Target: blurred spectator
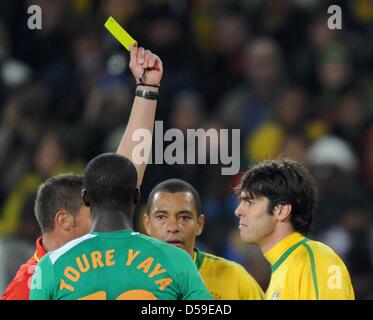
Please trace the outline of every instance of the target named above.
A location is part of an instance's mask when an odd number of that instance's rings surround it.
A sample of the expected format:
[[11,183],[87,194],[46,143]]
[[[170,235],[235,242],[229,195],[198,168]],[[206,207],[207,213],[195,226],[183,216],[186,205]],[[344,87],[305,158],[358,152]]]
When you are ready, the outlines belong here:
[[84,167],[74,159],[70,158],[69,150],[62,137],[62,131],[60,132],[53,130],[43,135],[32,154],[32,158],[29,158],[32,162],[28,170],[16,184],[13,190],[5,201],[1,209],[0,224],[0,236],[12,236],[29,240],[33,242],[39,233],[36,221],[33,218],[33,204],[38,185],[49,177],[59,173],[68,172],[81,173]]
[[272,117],[268,117],[268,121],[259,126],[248,138],[247,143],[247,153],[248,157],[255,161],[260,161],[271,158],[276,158],[280,156],[280,149],[286,135],[297,134],[302,135],[311,141],[317,139],[325,133],[327,127],[322,122],[308,119],[309,113],[307,105],[307,99],[305,94],[302,89],[296,88],[289,88],[280,93],[273,107]]
[[368,110],[361,98],[357,93],[351,92],[343,95],[336,107],[335,113],[330,132],[334,135],[339,137],[350,144],[357,154],[361,147],[361,140],[369,122]]
[[353,2],[352,7],[352,11],[353,13],[356,17],[360,21],[367,24],[368,25],[372,25],[373,23],[373,4],[371,1],[367,0],[357,0]]
[[[66,42],[66,30],[65,26],[67,22],[68,7],[69,3],[63,0],[47,1],[49,0],[31,0],[24,3],[23,15],[19,18],[22,22],[12,31],[13,49],[13,53],[15,57],[27,63],[42,77],[55,69],[66,65],[68,59]],[[27,9],[31,5],[37,5],[41,7],[44,14],[42,16],[42,29],[37,31],[30,30],[25,22],[28,18]]]
[[290,134],[285,137],[280,148],[280,153],[281,157],[291,159],[301,163],[307,167],[309,165],[307,156],[307,152],[309,145],[309,140],[305,138],[302,134]]
[[43,83],[33,83],[35,84],[22,86],[16,90],[9,97],[4,107],[4,111],[0,127],[0,145],[2,152],[0,155],[0,169],[3,173],[3,177],[0,185],[0,189],[4,193],[12,189],[15,185],[15,181],[18,181],[27,169],[29,162],[29,153],[41,133],[44,121],[48,118],[45,112],[47,107],[48,91]]
[[103,48],[100,35],[100,28],[97,27],[97,21],[94,19],[85,19],[85,20],[77,22],[71,33],[71,55],[76,75],[81,86],[80,89],[85,97],[87,96],[99,77],[104,73],[104,64],[103,51],[102,53]]
[[167,2],[161,2],[158,6],[153,4],[145,11],[141,17],[140,21],[144,21],[145,25],[137,28],[143,40],[152,51],[157,53],[165,62],[165,74],[162,80],[162,97],[158,109],[158,114],[161,119],[167,119],[170,111],[170,102],[174,99],[177,92],[186,89],[199,90],[201,83],[200,78],[197,73],[199,62],[199,53],[190,36],[188,30],[188,22],[184,13],[177,10]]
[[312,94],[315,94],[317,87],[317,71],[314,69],[321,54],[327,47],[338,41],[342,34],[342,33],[337,30],[330,30],[327,25],[328,17],[325,12],[314,17],[307,29],[307,34],[306,41],[298,43],[297,55],[294,58],[294,64],[289,67],[297,83],[304,85]]
[[369,129],[365,133],[362,138],[364,142],[363,142],[360,153],[362,158],[361,176],[362,180],[365,184],[370,194],[373,194],[373,125],[370,125]]
[[232,10],[220,15],[217,19],[213,28],[210,41],[212,44],[208,53],[204,55],[201,67],[201,73],[205,79],[220,79],[220,81],[204,81],[202,85],[204,89],[204,93],[207,98],[209,109],[215,108],[223,93],[237,86],[242,80],[242,70],[244,67],[243,57],[241,53],[249,39],[250,31],[248,24],[246,15],[239,11]]
[[170,116],[170,124],[172,128],[180,128],[185,134],[187,129],[196,129],[202,127],[205,116],[205,105],[201,95],[199,93],[192,91],[180,91],[180,93],[175,97],[171,115]]
[[87,99],[86,108],[84,111],[84,116],[83,121],[76,123],[76,138],[75,142],[76,148],[79,148],[84,157],[87,161],[101,152],[110,139],[110,135],[115,133],[118,129],[123,128],[123,119],[128,118],[132,101],[128,85],[127,83],[118,77],[108,75],[95,85],[92,89]]
[[213,49],[214,45],[214,30],[219,20],[219,17],[226,11],[226,7],[229,1],[225,0],[199,0],[193,2],[190,15],[191,25],[191,31],[197,45],[204,53],[208,54]]
[[366,192],[358,179],[357,174],[359,169],[359,165],[357,157],[347,143],[337,137],[327,136],[315,142],[310,148],[308,152],[308,159],[311,170],[316,180],[319,196],[319,207],[314,219],[313,232],[316,236],[320,234],[328,228],[334,223],[339,220],[344,211],[345,207],[352,203],[362,202],[363,204],[368,198]]
[[277,1],[265,0],[260,1],[253,20],[253,24],[257,33],[268,36],[276,40],[280,45],[284,53],[291,59],[296,55],[299,45],[305,37],[305,28],[299,28],[300,25],[307,25],[308,21],[308,16],[306,11],[293,0],[279,0]]
[[327,136],[315,142],[310,148],[308,154],[310,165],[314,167],[331,166],[335,167],[341,171],[347,174],[352,174],[357,172],[357,168],[358,164],[357,159],[350,146],[345,142],[337,137]]
[[244,51],[245,59],[245,66],[243,70],[243,74],[245,78],[245,85],[235,89],[227,94],[222,100],[221,111],[222,118],[230,127],[241,129],[243,135],[251,133],[253,129],[261,124],[271,112],[271,107],[285,83],[284,78],[282,59],[280,50],[276,43],[270,38],[261,38],[250,41]]
[[134,0],[102,0],[102,11],[105,16],[112,16],[119,22],[125,25],[129,23],[133,17],[134,17],[139,13],[142,8],[142,1]]
[[341,44],[331,44],[322,50],[321,54],[318,59],[317,67],[319,86],[319,93],[316,102],[320,109],[318,113],[327,118],[331,117],[333,112],[334,107],[343,92],[351,88],[351,84],[353,80],[353,69],[351,57],[346,47]]
[[[203,205],[204,213],[206,217],[206,223],[204,229],[206,232],[201,235],[200,240],[215,250],[214,251],[221,256],[224,252],[229,233],[236,225],[234,217],[232,216],[235,209],[236,202],[233,190],[237,183],[237,176],[223,175],[221,173],[222,164],[207,164],[203,170],[203,181],[199,184],[204,187],[200,192],[204,200]],[[217,142],[208,139],[206,149],[207,159],[211,159],[214,155],[218,158],[221,146],[223,137],[219,137]],[[224,128],[224,123],[217,119],[212,118],[206,123],[204,127],[206,131],[210,129],[220,130]],[[232,151],[231,141],[229,140],[227,144]],[[204,150],[199,150],[200,154]]]

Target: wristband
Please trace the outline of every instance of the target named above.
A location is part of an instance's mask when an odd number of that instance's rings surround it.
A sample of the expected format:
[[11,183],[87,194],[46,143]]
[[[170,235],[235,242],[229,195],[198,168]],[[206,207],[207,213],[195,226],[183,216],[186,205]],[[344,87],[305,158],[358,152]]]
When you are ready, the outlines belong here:
[[158,98],[158,93],[153,91],[145,90],[136,90],[135,96],[145,98],[143,99],[153,100],[157,100]]

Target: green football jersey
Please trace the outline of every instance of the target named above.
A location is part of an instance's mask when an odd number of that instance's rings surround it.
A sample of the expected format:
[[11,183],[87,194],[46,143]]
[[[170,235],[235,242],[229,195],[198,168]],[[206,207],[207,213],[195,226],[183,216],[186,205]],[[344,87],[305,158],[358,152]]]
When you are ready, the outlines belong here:
[[79,299],[110,300],[118,299],[125,300],[131,300],[135,299],[150,300],[160,299],[164,300],[179,299],[195,300],[212,299],[202,280],[192,259],[185,251],[163,242],[130,230],[123,230],[119,231],[98,233],[93,232],[72,241],[58,249],[49,253],[40,261],[33,277],[30,295],[30,300],[47,300],[54,299],[75,300]]

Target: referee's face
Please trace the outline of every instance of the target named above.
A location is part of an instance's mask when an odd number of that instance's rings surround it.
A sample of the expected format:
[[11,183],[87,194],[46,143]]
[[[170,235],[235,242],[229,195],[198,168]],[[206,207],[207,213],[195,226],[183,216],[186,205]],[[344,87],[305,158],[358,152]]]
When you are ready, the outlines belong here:
[[265,197],[259,197],[252,199],[244,192],[241,192],[240,197],[240,203],[235,212],[235,214],[239,219],[239,227],[241,235],[241,239],[245,242],[262,246],[266,240],[273,232],[276,226],[276,221],[275,217],[269,214],[268,211],[269,200]]
[[175,193],[159,192],[154,195],[150,213],[144,216],[144,225],[146,230],[149,235],[185,250],[193,257],[196,237],[201,234],[204,223],[204,216],[202,215],[198,216],[195,205],[193,195],[189,192],[179,192]]

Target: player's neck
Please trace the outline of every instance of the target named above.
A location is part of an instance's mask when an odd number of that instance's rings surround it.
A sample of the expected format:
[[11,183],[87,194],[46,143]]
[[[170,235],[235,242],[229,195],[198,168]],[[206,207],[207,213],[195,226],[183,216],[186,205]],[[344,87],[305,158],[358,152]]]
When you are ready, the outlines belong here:
[[296,231],[291,227],[285,227],[283,228],[279,228],[275,229],[272,233],[261,241],[260,246],[262,252],[264,253],[271,249],[272,248],[278,243]]
[[131,215],[127,213],[118,211],[107,210],[103,209],[94,209],[93,212],[93,217],[91,231],[96,232],[108,232],[121,230],[128,229],[132,229],[133,227],[132,223],[129,218]]
[[59,248],[68,242],[70,240],[61,237],[56,234],[52,231],[51,233],[44,233],[42,236],[42,245],[43,247],[47,252],[55,250]]

